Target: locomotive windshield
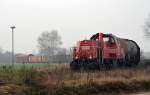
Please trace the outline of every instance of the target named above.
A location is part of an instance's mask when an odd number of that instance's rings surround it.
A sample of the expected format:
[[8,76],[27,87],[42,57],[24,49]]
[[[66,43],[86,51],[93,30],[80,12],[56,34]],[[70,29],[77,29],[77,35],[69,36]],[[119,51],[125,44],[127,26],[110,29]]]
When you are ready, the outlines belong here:
[[111,37],[104,37],[103,39],[104,43],[108,43],[107,42],[111,43],[115,43],[115,40]]

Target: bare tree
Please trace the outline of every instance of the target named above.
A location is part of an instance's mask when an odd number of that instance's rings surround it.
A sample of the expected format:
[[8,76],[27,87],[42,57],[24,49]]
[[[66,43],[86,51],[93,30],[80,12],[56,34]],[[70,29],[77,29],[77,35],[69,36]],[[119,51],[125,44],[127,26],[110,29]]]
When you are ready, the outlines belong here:
[[55,55],[56,53],[57,55],[57,49],[58,51],[57,47],[58,49],[62,43],[61,38],[58,34],[59,33],[55,30],[54,30],[50,32],[47,31],[42,33],[38,38],[38,44],[39,52],[44,55],[51,56]]
[[146,20],[144,27],[144,33],[147,38],[150,39],[150,13],[148,17]]

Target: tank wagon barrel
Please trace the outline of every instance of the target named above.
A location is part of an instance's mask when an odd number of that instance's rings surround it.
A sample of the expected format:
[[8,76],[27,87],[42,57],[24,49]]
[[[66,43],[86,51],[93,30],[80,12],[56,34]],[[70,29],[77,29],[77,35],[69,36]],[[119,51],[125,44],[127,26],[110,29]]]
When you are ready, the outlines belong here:
[[122,39],[120,38],[119,40],[124,51],[125,55],[126,64],[130,66],[131,65],[137,65],[139,63],[140,59],[140,48],[135,41],[127,39]]
[[108,34],[98,33],[96,34],[95,34],[88,40],[79,41],[77,44],[77,45],[73,51],[73,59],[70,63],[71,70],[72,69],[78,69],[82,68],[95,69],[99,69],[104,66],[105,67],[111,67],[118,66],[116,67],[125,66],[134,66],[138,64],[140,60],[140,48],[135,41],[127,39],[120,38],[115,36],[111,34]]

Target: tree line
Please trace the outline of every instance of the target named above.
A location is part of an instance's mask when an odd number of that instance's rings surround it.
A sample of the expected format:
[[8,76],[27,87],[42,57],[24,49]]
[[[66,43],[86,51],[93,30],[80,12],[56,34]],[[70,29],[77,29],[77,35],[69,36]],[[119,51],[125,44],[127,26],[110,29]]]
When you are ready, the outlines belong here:
[[12,53],[8,51],[4,52],[2,48],[0,46],[0,63],[10,63],[11,61],[11,55]]
[[[70,60],[71,56],[70,58],[70,51],[65,48],[61,47],[62,43],[61,38],[61,36],[59,35],[57,30],[54,30],[50,31],[45,31],[41,33],[37,39],[38,46],[37,44],[38,51],[37,55],[47,56],[49,60],[49,62],[57,62],[57,61],[59,62],[63,61],[61,62],[69,62],[66,60]],[[4,52],[2,48],[0,48],[0,63],[11,63],[12,53],[8,51]]]
[[[38,44],[37,46],[38,50],[38,54],[41,55],[47,56],[50,58],[48,59],[53,59],[54,56],[59,56],[59,58],[62,54],[62,56],[64,55],[68,55],[70,54],[69,50],[68,50],[65,48],[63,48],[61,47],[63,43],[62,44],[61,36],[59,35],[57,30],[53,30],[51,31],[45,31],[41,33],[37,39]],[[0,47],[0,63],[4,62],[7,63],[11,62],[11,52],[8,51],[4,52],[3,53],[3,49]],[[145,37],[149,39],[150,41],[150,13],[149,15],[145,22],[143,29],[143,31],[145,35]]]

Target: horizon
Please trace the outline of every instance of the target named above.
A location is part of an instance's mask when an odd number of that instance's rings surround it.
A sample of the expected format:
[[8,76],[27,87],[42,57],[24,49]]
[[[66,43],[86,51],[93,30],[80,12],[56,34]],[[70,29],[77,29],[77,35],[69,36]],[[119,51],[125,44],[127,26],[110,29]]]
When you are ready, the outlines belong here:
[[96,33],[100,32],[107,33],[111,33],[117,36],[117,37],[130,39],[136,41],[141,48],[144,52],[150,51],[149,47],[150,45],[149,40],[144,37],[143,28],[144,24],[150,13],[150,5],[149,7],[150,1],[148,0],[112,0],[114,1],[106,0],[100,0],[102,1],[96,0],[58,0],[52,1],[54,0],[15,0],[11,1],[7,0],[0,0],[0,13],[1,11],[0,26],[1,32],[0,39],[0,46],[6,51],[11,51],[11,31],[10,26],[15,25],[16,27],[14,35],[15,39],[15,53],[26,53],[37,52],[37,39],[40,34],[45,31],[57,30],[62,39],[63,45],[61,46],[68,49],[75,45],[77,41],[86,38],[90,38],[90,36]]

